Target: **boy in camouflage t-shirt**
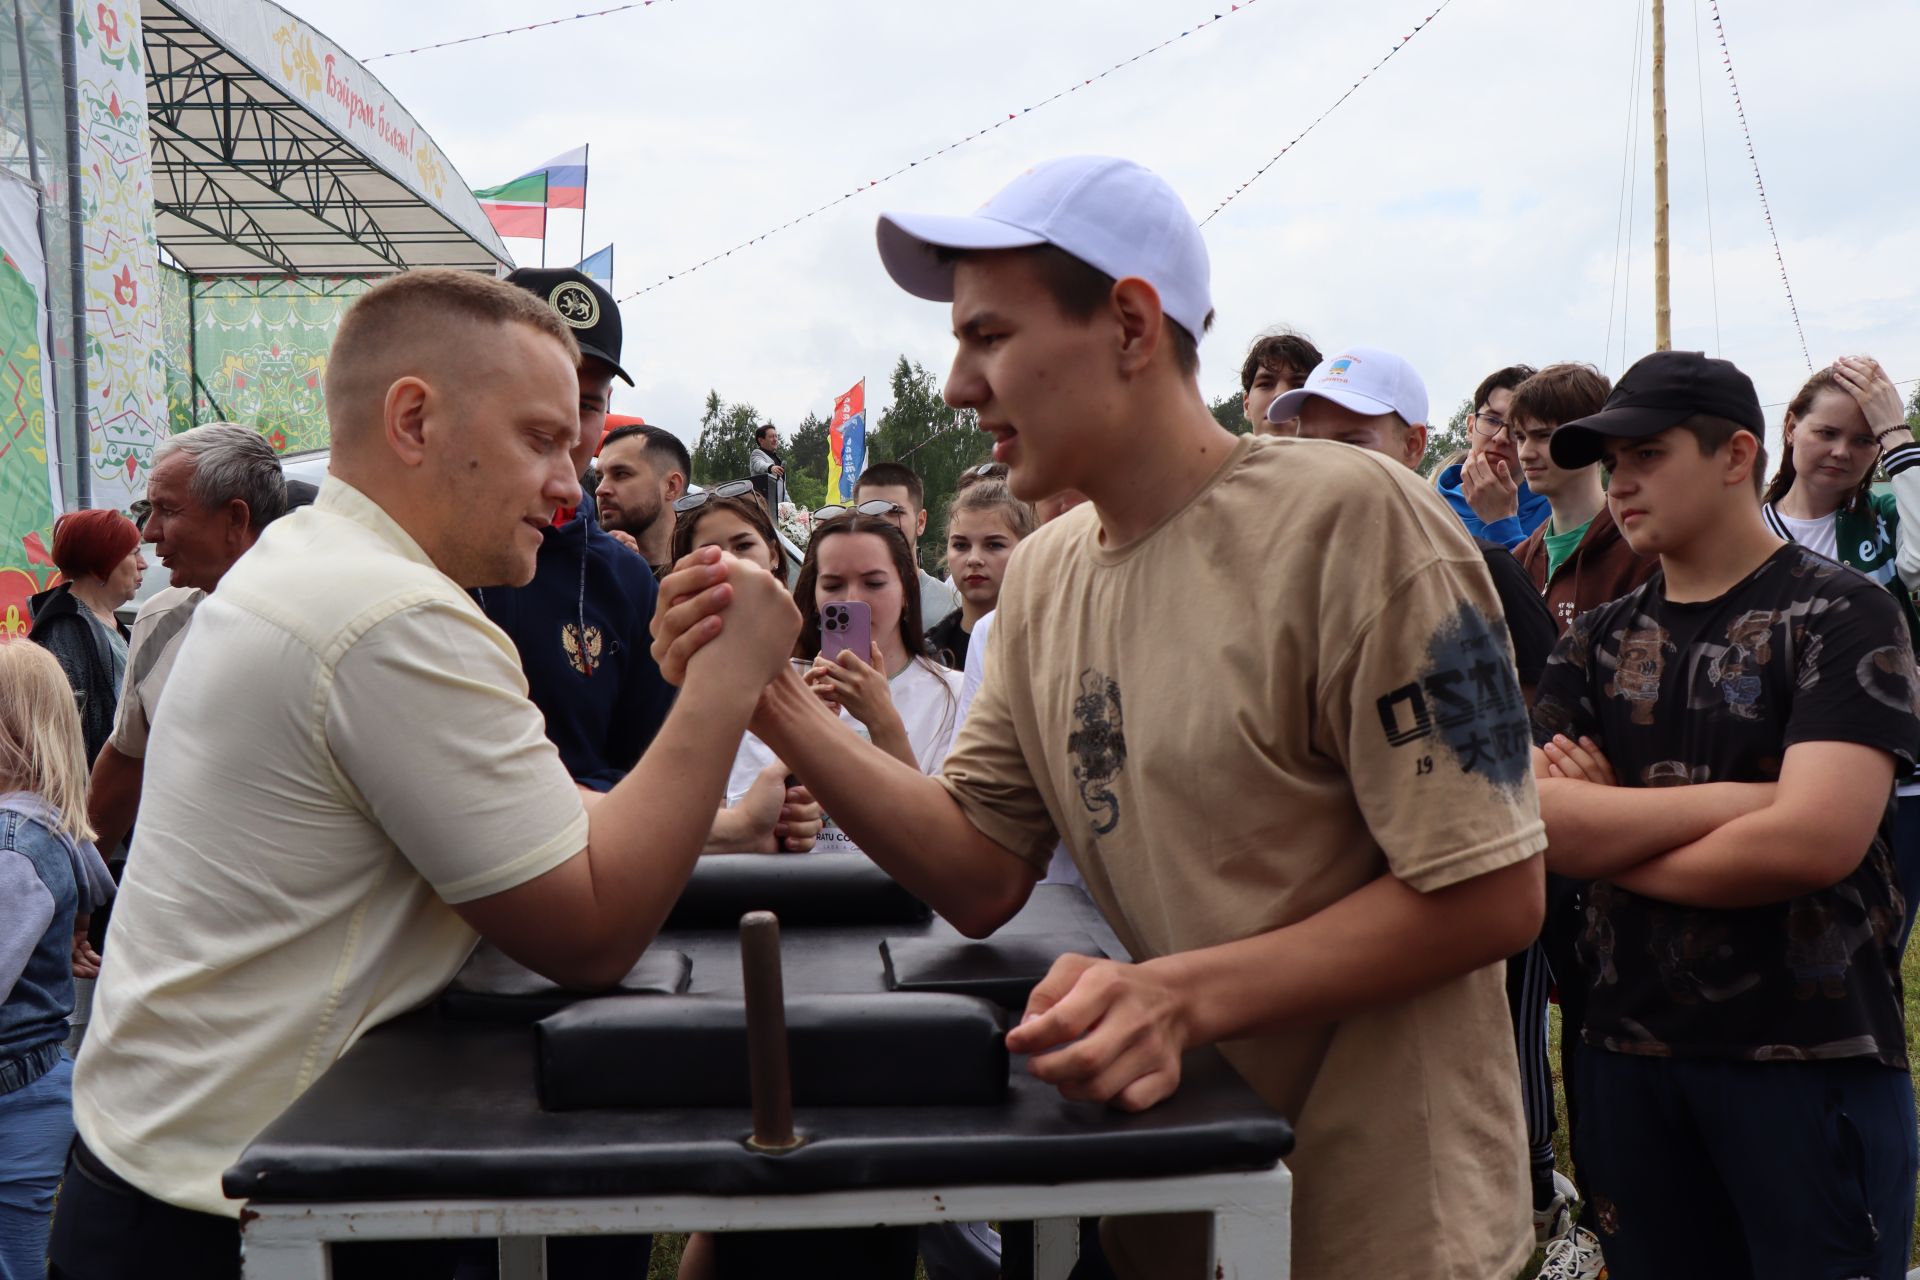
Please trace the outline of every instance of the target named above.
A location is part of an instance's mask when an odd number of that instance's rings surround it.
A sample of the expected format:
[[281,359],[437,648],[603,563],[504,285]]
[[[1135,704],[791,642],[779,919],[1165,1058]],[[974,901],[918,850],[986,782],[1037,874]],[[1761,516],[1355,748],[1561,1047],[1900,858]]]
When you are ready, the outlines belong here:
[[1889,857],[1894,765],[1920,747],[1913,656],[1896,601],[1867,578],[1774,536],[1761,521],[1756,488],[1764,424],[1751,382],[1732,365],[1693,353],[1656,353],[1631,369],[1600,414],[1562,426],[1551,442],[1558,466],[1605,460],[1612,477],[1607,501],[1634,550],[1661,557],[1661,571],[1640,588],[1577,619],[1550,662],[1533,709],[1537,766],[1553,871],[1595,880],[1579,947],[1589,989],[1575,1081],[1574,1149],[1613,1276],[1902,1276],[1914,1198],[1915,1121],[1905,1048],[1898,940],[1906,910]]

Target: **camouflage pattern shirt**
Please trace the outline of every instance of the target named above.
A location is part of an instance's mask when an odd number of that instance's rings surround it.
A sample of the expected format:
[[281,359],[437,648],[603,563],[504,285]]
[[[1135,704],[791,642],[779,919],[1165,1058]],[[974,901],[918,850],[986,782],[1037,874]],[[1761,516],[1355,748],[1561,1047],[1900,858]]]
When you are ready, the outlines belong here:
[[[1786,749],[1797,742],[1838,741],[1874,746],[1910,763],[1920,748],[1914,661],[1897,601],[1866,576],[1788,543],[1731,590],[1710,602],[1667,601],[1661,572],[1627,595],[1578,617],[1548,663],[1532,712],[1536,743],[1560,733],[1599,741],[1623,788],[1777,781]],[[1763,1060],[1868,1058],[1906,1069],[1898,939],[1906,905],[1897,886],[1890,844],[1894,809],[1892,788],[1877,832],[1853,873],[1827,889],[1773,905],[1742,909],[1701,909],[1660,902],[1604,881],[1593,884],[1577,947],[1590,995],[1582,1034],[1589,1045],[1618,1052]]]

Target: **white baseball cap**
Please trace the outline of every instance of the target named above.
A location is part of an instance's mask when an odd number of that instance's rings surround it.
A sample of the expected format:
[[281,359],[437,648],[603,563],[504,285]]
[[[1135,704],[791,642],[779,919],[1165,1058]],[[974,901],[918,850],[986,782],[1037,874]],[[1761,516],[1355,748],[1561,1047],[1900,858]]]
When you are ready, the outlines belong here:
[[912,295],[935,301],[952,301],[954,264],[940,260],[937,250],[1004,250],[1051,244],[1117,280],[1134,276],[1151,284],[1159,295],[1163,313],[1199,340],[1211,311],[1209,258],[1200,231],[1179,197],[1161,177],[1133,162],[1109,157],[1075,156],[1044,162],[1016,178],[971,216],[883,213],[878,220],[877,239],[882,260],[893,280]]
[[1300,389],[1289,391],[1273,400],[1266,411],[1268,421],[1277,425],[1299,416],[1306,399],[1321,397],[1359,414],[1374,416],[1395,412],[1408,425],[1427,424],[1428,398],[1424,382],[1408,362],[1396,354],[1375,347],[1358,346],[1345,348],[1316,366]]

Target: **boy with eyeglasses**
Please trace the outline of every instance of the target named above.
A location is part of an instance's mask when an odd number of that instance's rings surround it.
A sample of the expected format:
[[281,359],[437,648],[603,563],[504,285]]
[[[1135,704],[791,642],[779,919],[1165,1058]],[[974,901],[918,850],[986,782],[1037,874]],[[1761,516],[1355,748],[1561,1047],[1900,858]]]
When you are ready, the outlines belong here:
[[1529,365],[1515,365],[1498,370],[1484,379],[1475,392],[1468,421],[1470,457],[1443,470],[1437,488],[1459,515],[1471,535],[1513,549],[1547,518],[1550,508],[1544,497],[1534,494],[1522,476],[1509,418],[1514,389],[1537,371]]

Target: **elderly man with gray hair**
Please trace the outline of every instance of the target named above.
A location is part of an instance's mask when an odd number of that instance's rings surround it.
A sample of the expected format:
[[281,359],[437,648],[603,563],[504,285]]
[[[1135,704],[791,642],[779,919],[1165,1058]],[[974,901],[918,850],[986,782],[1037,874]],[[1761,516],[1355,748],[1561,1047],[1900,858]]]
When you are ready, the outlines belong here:
[[[240,425],[213,422],[168,438],[156,448],[146,496],[151,508],[142,533],[170,574],[171,585],[144,602],[134,623],[124,687],[112,735],[97,757],[89,790],[89,818],[98,833],[97,845],[109,858],[131,826],[139,804],[147,740],[155,707],[194,610],[267,526],[288,509],[288,489],[279,458],[257,431]],[[76,973],[81,973],[91,962],[76,944]]]

